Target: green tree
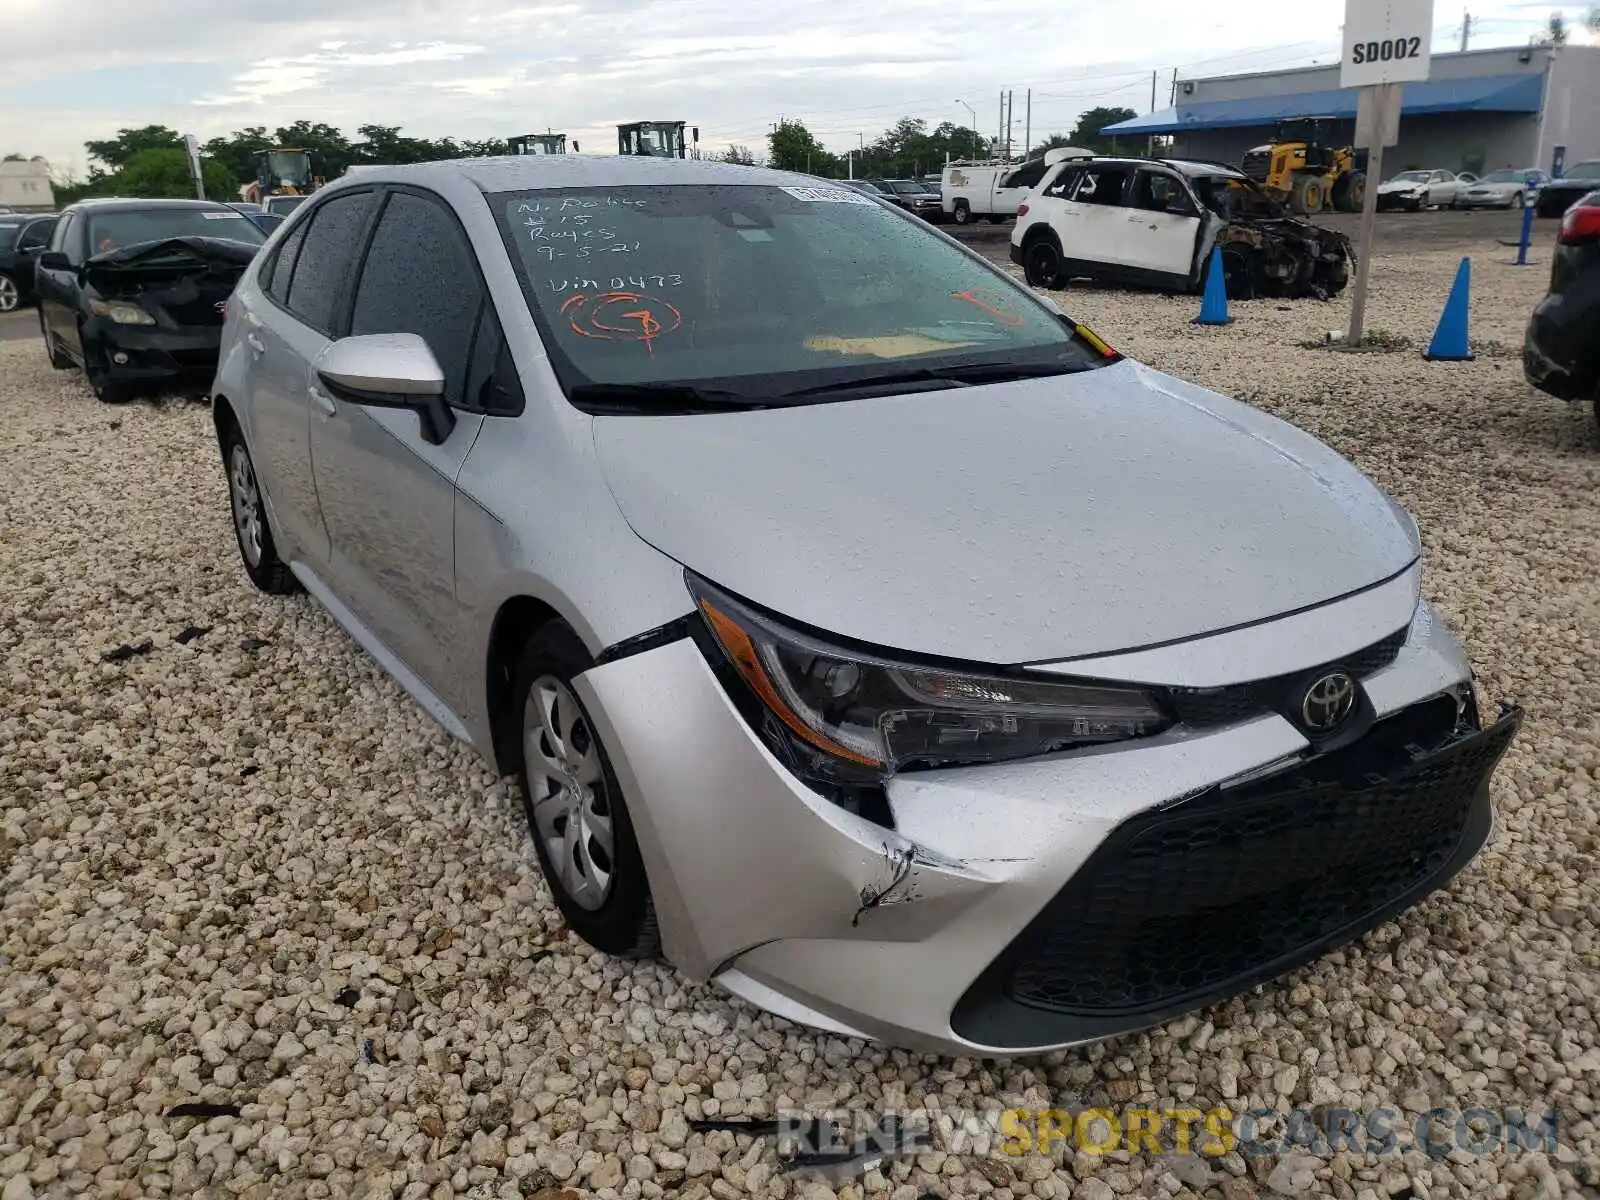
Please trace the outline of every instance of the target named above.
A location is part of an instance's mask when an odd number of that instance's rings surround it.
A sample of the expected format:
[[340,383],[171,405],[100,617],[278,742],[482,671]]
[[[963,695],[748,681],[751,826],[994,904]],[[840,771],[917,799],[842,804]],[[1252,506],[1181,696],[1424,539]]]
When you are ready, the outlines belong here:
[[1067,144],[1103,154],[1112,152],[1115,148],[1115,138],[1101,133],[1105,127],[1134,117],[1138,114],[1131,108],[1098,106],[1081,114],[1076,125],[1068,136]]
[[[136,152],[126,160],[120,169],[92,180],[88,194],[111,195],[144,198],[193,198],[195,193],[187,155],[183,148],[153,147]],[[224,201],[237,199],[237,184],[227,167],[214,159],[201,158],[202,174],[208,199]]]
[[735,144],[729,146],[727,150],[721,157],[721,161],[731,164],[753,166],[756,160],[753,153],[746,146]]
[[4,161],[8,162],[15,161],[28,161],[28,156],[20,153],[8,153],[0,161]]
[[281,147],[306,150],[309,154],[312,175],[326,179],[333,179],[342,174],[355,159],[355,149],[341,131],[325,123],[301,120],[275,130],[275,144]]
[[1560,12],[1550,14],[1545,32],[1530,39],[1531,44],[1538,46],[1555,47],[1566,45],[1569,39],[1569,32],[1564,18]]
[[255,155],[270,146],[274,143],[263,126],[251,126],[207,141],[202,147],[204,155],[215,160],[228,170],[236,185],[252,181],[256,178]]
[[840,158],[827,151],[802,122],[796,119],[786,119],[779,122],[773,132],[768,135],[769,147],[769,164],[776,169],[803,172],[828,177],[838,177]]
[[[170,148],[182,150],[182,137],[175,131],[163,125],[150,125],[137,129],[120,129],[115,138],[86,142],[85,147],[91,159],[96,160],[107,170],[115,171],[126,165],[136,154],[149,149]],[[97,172],[91,168],[91,177]]]

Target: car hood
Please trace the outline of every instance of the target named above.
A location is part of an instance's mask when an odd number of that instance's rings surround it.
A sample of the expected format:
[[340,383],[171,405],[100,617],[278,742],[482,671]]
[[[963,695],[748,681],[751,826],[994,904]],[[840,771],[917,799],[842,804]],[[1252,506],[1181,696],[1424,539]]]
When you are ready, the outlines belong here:
[[1076,375],[783,409],[674,417],[596,417],[595,442],[605,476],[626,520],[643,539],[705,578],[795,621],[878,646],[980,662],[1011,664],[1113,652],[1227,629],[1316,605],[1388,579],[1417,558],[1414,528],[1356,468],[1310,436],[1262,412],[1127,361]]
[[1379,194],[1400,191],[1419,190],[1426,185],[1415,181],[1388,181],[1379,185],[1378,190]]

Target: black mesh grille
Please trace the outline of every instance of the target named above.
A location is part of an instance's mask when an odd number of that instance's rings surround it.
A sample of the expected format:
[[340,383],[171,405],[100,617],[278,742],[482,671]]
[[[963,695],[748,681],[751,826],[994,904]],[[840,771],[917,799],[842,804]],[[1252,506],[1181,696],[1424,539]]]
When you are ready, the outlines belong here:
[[1286,689],[1292,682],[1340,668],[1360,680],[1393,663],[1407,639],[1409,628],[1402,628],[1389,636],[1350,655],[1307,672],[1209,689],[1167,688],[1168,699],[1180,722],[1193,726],[1212,726],[1228,724],[1283,710],[1286,704],[1292,709],[1300,697],[1287,695]]
[[1408,729],[1379,741],[1405,766],[1376,770],[1371,747],[1361,743],[1286,774],[1229,791],[1220,791],[1122,825],[1002,958],[1005,994],[1018,1003],[1059,1013],[1106,1015],[1153,1010],[1227,993],[1233,980],[1261,977],[1262,968],[1370,925],[1371,919],[1440,872],[1458,851],[1478,791],[1513,737],[1517,720],[1511,718],[1420,759]]
[[1266,179],[1270,170],[1270,151],[1250,151],[1243,156],[1241,167],[1244,174],[1250,178],[1259,182]]

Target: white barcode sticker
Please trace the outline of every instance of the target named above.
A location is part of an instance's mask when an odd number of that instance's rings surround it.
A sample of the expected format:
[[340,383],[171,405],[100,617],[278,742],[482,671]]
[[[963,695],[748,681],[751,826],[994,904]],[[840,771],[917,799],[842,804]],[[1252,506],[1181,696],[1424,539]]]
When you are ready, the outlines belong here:
[[871,198],[850,189],[800,186],[790,186],[780,189],[799,200],[810,202],[826,202],[871,205],[875,203]]

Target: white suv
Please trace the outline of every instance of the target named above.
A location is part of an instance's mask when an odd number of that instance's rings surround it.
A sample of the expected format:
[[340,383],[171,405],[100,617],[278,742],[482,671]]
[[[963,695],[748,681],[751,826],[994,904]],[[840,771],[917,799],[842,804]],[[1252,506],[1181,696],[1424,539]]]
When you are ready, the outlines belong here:
[[1115,284],[1191,292],[1202,286],[1212,246],[1221,245],[1229,297],[1332,295],[1343,288],[1348,279],[1349,247],[1345,236],[1292,217],[1240,171],[1221,164],[1180,160],[1096,158],[1055,163],[1019,208],[1011,243],[1011,256],[1035,287],[1061,288],[1072,278],[1084,277]]

